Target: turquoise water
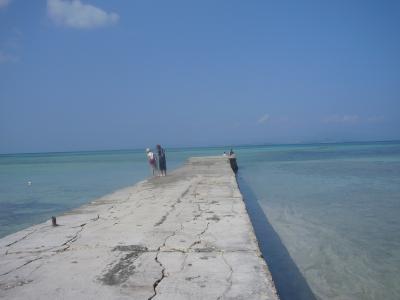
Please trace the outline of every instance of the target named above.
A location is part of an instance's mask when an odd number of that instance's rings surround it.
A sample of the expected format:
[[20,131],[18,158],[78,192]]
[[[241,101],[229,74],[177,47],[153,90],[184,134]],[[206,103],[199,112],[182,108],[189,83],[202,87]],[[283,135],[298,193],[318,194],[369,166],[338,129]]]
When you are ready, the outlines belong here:
[[[252,148],[240,153],[241,175],[255,196],[279,238],[317,299],[400,299],[400,143],[373,143],[369,144],[316,145],[260,148]],[[278,266],[286,263],[287,257],[275,256],[274,264]],[[287,282],[282,284],[288,286],[291,282]],[[302,299],[310,299],[307,297],[296,297]],[[285,299],[295,299],[289,296]]]
[[[253,208],[260,216],[258,235],[261,240],[266,240],[263,252],[269,264],[282,299],[396,299],[400,299],[400,143],[382,143],[260,146],[239,147],[235,149],[238,157],[239,171],[239,183],[244,182],[243,190],[246,198],[253,198]],[[0,237],[45,220],[62,212],[81,205],[114,190],[137,182],[150,175],[144,151],[105,151],[92,152],[10,155],[0,155]],[[198,148],[179,150],[167,150],[168,169],[178,168],[189,156],[218,155],[229,149],[217,148]]]

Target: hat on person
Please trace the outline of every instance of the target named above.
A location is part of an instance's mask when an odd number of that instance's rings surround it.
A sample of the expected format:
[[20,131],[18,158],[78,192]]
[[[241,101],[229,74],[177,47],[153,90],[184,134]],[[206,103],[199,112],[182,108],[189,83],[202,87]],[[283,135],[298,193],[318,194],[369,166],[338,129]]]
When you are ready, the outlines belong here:
[[150,149],[148,148],[147,147],[146,152],[150,152]]

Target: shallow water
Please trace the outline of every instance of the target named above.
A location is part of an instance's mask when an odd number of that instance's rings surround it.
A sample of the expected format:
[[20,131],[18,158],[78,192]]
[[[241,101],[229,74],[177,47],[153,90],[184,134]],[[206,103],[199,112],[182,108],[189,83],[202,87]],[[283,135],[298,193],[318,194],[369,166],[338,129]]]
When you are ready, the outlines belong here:
[[[263,252],[269,264],[282,299],[311,299],[314,295],[318,299],[400,299],[400,217],[400,143],[365,143],[361,144],[346,144],[259,146],[240,147],[236,149],[239,167],[239,183],[245,181],[244,196],[252,199],[253,216],[258,217],[258,235]],[[0,155],[0,237],[34,224],[81,205],[118,188],[133,184],[149,176],[149,172],[144,151],[104,151],[94,152]],[[216,148],[195,148],[191,149],[167,149],[168,169],[176,168],[190,156],[217,155],[228,149]]]
[[[246,180],[271,224],[303,276],[318,299],[400,299],[400,209],[400,146],[397,142],[354,145],[316,145],[253,149],[251,153],[241,153],[240,162],[244,162],[241,169],[241,174]],[[293,297],[281,297],[289,300]]]

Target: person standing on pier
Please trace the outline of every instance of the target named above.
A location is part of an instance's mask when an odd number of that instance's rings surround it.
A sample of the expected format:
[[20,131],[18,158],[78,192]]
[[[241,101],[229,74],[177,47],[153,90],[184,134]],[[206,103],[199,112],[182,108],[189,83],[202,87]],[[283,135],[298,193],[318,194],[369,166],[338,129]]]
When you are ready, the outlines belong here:
[[166,176],[166,161],[165,150],[159,145],[157,145],[157,150],[159,166],[160,174],[162,176]]
[[231,167],[235,174],[237,173],[238,169],[237,161],[236,160],[236,156],[232,148],[229,153],[229,160]]
[[157,163],[155,154],[148,148],[146,150],[148,161],[152,171],[153,176],[156,175],[157,169]]

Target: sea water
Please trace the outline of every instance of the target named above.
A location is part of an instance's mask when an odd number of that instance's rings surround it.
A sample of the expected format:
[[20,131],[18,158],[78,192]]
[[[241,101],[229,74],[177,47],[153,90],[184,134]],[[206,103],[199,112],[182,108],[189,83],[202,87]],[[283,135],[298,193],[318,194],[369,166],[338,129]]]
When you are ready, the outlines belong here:
[[[383,143],[253,146],[235,148],[239,166],[238,181],[256,229],[261,248],[270,268],[280,295],[284,299],[400,299],[400,142]],[[0,155],[0,237],[19,230],[81,205],[116,189],[133,184],[150,176],[144,151],[117,151]],[[189,156],[220,155],[229,148],[194,148],[190,149],[167,149],[167,162],[169,170],[179,167]]]
[[276,275],[281,280],[277,284],[283,299],[310,299],[310,294],[304,289],[310,288],[316,299],[400,299],[400,143],[369,143],[367,144],[338,144],[264,147],[260,148],[252,147],[241,152],[239,156],[240,174],[256,198],[282,245],[273,249],[269,258],[267,244],[265,257],[270,260]]

